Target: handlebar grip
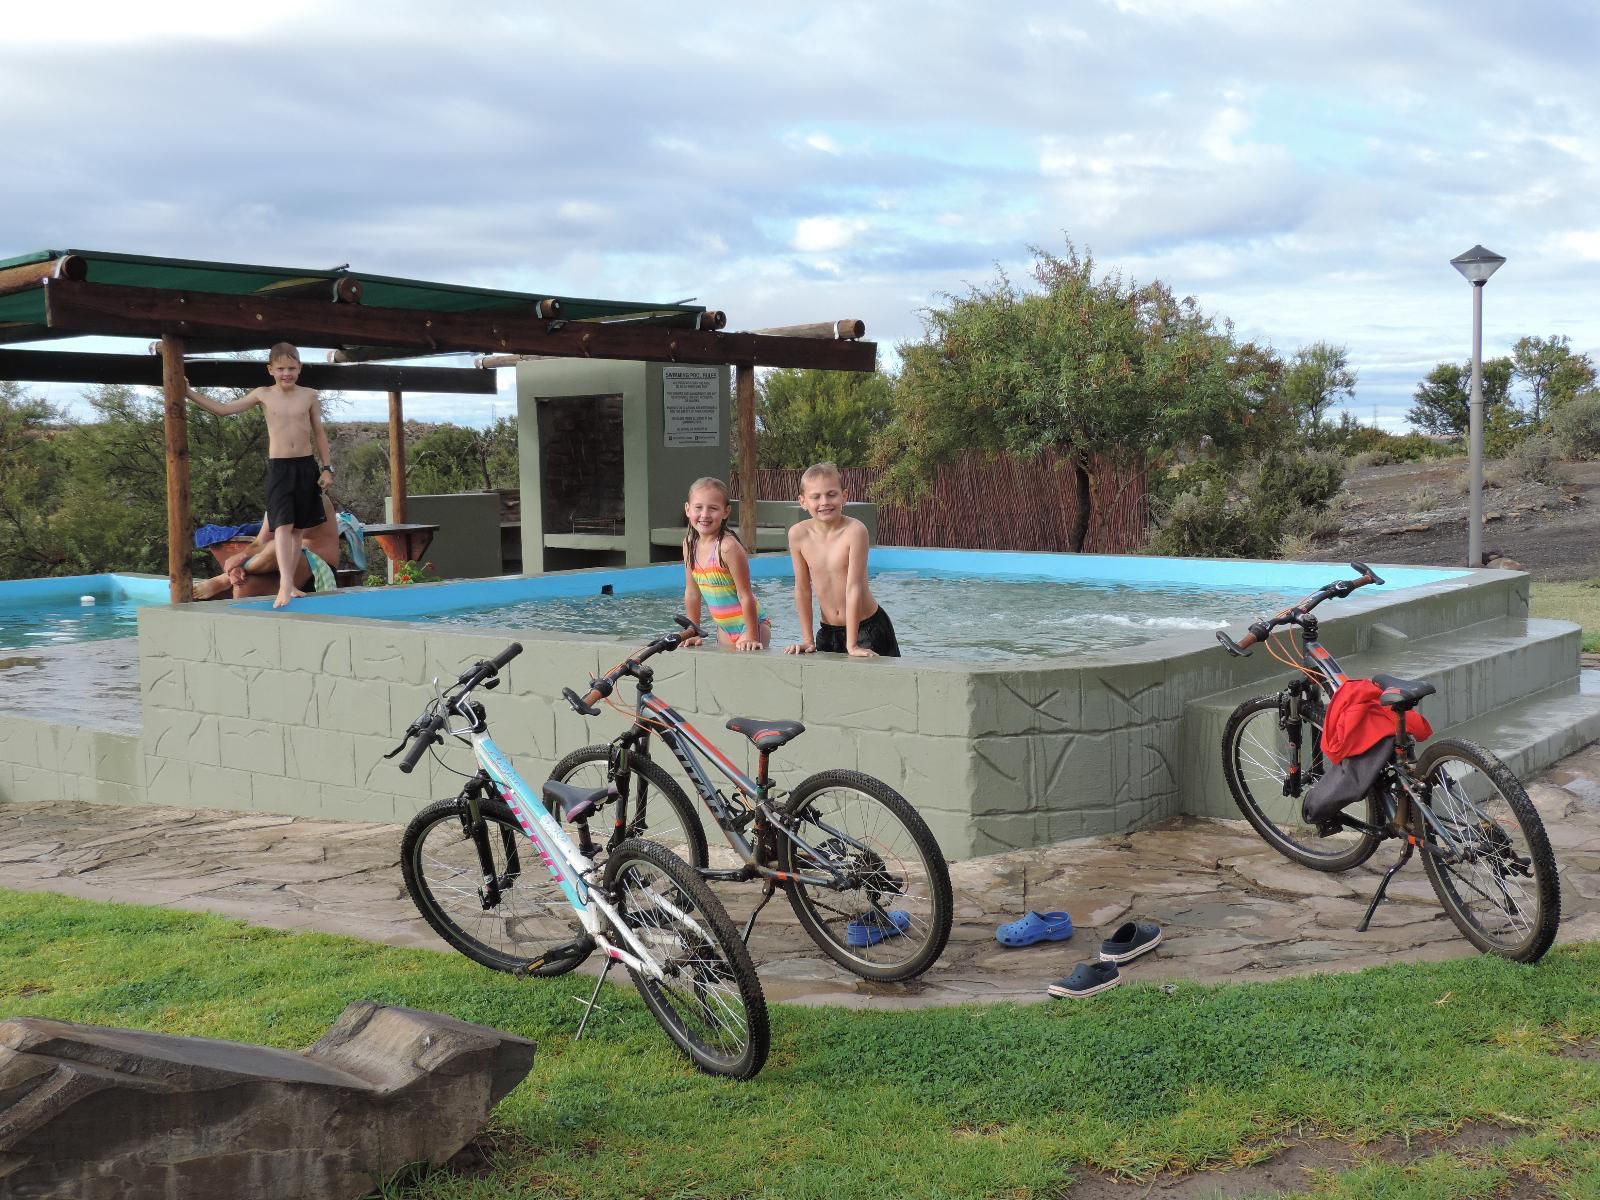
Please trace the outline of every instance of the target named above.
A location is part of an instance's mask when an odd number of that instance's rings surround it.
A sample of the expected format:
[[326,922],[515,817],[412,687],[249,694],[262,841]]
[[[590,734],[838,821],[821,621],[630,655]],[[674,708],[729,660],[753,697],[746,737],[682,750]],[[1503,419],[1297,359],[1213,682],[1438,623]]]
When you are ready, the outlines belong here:
[[675,614],[674,621],[691,636],[704,639],[704,631],[695,623],[682,614]]
[[497,671],[505,666],[512,660],[522,653],[523,647],[520,643],[512,642],[498,654],[489,660],[489,665]]
[[1369,583],[1379,585],[1383,585],[1385,581],[1374,572],[1367,564],[1357,561],[1352,561],[1349,565],[1364,576],[1363,583]]
[[572,688],[563,688],[562,695],[576,712],[588,716],[600,715],[598,708],[593,706],[593,701],[599,698],[598,692],[591,692],[588,696],[580,698]]
[[418,734],[410,749],[399,765],[401,772],[408,774],[412,772],[423,755],[438,739],[437,729],[439,722],[437,717],[429,720]]
[[1230,638],[1224,630],[1217,630],[1216,637],[1220,644],[1232,655],[1236,657],[1248,657],[1250,647],[1256,644],[1259,640],[1253,633],[1247,633],[1244,638],[1237,642]]

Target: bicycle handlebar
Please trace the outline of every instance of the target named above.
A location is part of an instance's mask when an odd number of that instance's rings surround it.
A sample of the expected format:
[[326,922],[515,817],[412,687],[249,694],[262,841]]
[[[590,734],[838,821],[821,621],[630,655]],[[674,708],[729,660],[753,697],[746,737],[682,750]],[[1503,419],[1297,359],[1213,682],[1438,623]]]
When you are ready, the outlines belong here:
[[580,698],[572,688],[564,688],[562,694],[572,708],[582,715],[589,716],[600,715],[595,703],[611,694],[617,682],[624,676],[634,674],[642,663],[656,654],[675,650],[689,637],[704,638],[703,632],[697,624],[681,614],[676,614],[673,619],[685,632],[667,634],[653,640],[634,655],[630,656],[601,676],[590,681],[590,690]]
[[[399,745],[383,758],[392,758],[404,751],[408,751],[398,765],[402,773],[411,773],[429,747],[443,740],[439,730],[445,726],[446,715],[435,710],[438,700],[431,702],[423,715],[408,728]],[[453,694],[447,697],[446,710],[479,685],[491,689],[498,685],[500,670],[523,652],[522,644],[513,642],[490,659],[479,661],[459,676]]]
[[1293,624],[1300,624],[1304,617],[1325,600],[1336,597],[1346,597],[1359,587],[1371,584],[1382,585],[1385,581],[1363,562],[1353,561],[1349,565],[1362,576],[1355,580],[1336,580],[1319,589],[1299,602],[1268,618],[1259,619],[1249,625],[1246,635],[1236,642],[1223,630],[1216,631],[1216,639],[1234,657],[1248,657],[1251,648],[1267,638],[1276,627]]

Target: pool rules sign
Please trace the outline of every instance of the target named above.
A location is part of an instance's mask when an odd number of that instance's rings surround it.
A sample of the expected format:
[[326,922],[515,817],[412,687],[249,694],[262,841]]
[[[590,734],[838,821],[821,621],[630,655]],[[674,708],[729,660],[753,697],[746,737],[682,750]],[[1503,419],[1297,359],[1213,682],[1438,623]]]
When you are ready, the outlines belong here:
[[720,444],[720,368],[715,366],[689,366],[669,365],[662,368],[664,419],[664,443],[666,447],[716,446]]

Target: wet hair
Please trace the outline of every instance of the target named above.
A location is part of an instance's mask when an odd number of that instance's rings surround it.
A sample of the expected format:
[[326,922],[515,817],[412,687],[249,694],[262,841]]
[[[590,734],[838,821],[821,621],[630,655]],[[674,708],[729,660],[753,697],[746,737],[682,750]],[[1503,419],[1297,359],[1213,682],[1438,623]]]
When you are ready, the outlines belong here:
[[302,363],[301,357],[297,349],[293,344],[286,342],[280,342],[273,345],[269,351],[268,360],[269,364],[280,359],[287,359],[297,363]]
[[805,469],[801,477],[801,489],[803,494],[805,485],[810,481],[824,477],[830,477],[839,482],[841,489],[843,484],[842,473],[839,467],[831,461],[824,461],[813,464]]
[[[688,496],[691,500],[694,493],[700,490],[713,489],[721,491],[725,505],[730,502],[730,490],[726,482],[716,477],[708,477],[697,478],[688,488]],[[687,529],[683,545],[686,561],[692,566],[694,562],[693,550],[698,534],[691,523]],[[727,515],[725,515],[717,535],[718,545],[723,536],[732,536],[736,542],[740,540],[736,532],[729,528]]]

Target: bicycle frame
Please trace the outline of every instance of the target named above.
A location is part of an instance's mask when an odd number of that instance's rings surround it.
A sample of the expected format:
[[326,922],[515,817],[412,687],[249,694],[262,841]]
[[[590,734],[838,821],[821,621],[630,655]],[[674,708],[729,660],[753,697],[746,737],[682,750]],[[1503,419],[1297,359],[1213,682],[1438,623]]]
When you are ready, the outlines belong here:
[[[522,830],[579,918],[586,933],[607,957],[658,982],[666,979],[665,974],[606,897],[589,886],[588,877],[595,867],[554,819],[489,735],[479,708],[469,731],[451,731],[459,737],[468,732],[479,772],[462,790],[483,875],[483,898],[486,909],[498,901],[501,882],[494,872],[487,831],[478,808],[482,788],[494,787],[515,814]],[[606,920],[628,944],[627,948],[616,945],[605,934]],[[536,960],[529,969],[536,969],[544,960]]]
[[[663,741],[687,773],[695,789],[744,865],[729,871],[703,867],[699,873],[707,879],[736,880],[760,877],[779,883],[793,882],[841,891],[856,885],[854,880],[829,868],[827,875],[781,871],[764,863],[763,856],[742,832],[754,822],[758,844],[769,831],[785,838],[818,861],[822,854],[781,821],[772,810],[772,781],[768,773],[769,754],[761,752],[756,780],[749,777],[700,732],[650,689],[649,669],[639,672],[638,716],[633,726],[613,741],[626,753],[641,753],[648,757],[648,738],[653,734]],[[736,811],[718,791],[706,766],[707,761],[726,777],[738,793],[752,802],[749,808]],[[620,791],[613,844],[628,827],[628,795]],[[869,849],[856,839],[819,821],[818,825],[839,840],[864,851]],[[625,760],[611,765],[620,772],[626,769]]]

